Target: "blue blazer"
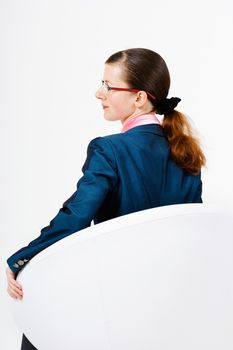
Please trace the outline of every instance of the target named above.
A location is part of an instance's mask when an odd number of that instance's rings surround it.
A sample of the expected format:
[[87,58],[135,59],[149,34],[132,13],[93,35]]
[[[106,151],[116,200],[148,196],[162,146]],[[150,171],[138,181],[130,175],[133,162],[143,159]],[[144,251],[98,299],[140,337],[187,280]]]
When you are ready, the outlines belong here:
[[83,175],[78,182],[76,191],[63,205],[49,226],[42,229],[39,237],[30,242],[28,246],[24,247],[11,256],[7,261],[12,271],[17,272],[21,269],[38,253],[57,241],[91,225],[92,219],[97,224],[109,219],[134,212],[154,207],[185,203],[201,203],[202,184],[200,174],[196,176],[191,175],[175,164],[170,155],[169,145],[165,137],[161,125],[147,124],[134,127],[125,132],[96,138],[89,143],[85,162],[82,168]]

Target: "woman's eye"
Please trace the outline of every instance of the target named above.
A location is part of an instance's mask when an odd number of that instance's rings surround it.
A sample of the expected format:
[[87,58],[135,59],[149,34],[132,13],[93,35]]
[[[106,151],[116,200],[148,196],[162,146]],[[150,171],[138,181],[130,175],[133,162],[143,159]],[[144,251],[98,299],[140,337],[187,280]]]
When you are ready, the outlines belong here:
[[107,91],[111,91],[112,88],[103,80],[101,80],[103,88],[104,86]]

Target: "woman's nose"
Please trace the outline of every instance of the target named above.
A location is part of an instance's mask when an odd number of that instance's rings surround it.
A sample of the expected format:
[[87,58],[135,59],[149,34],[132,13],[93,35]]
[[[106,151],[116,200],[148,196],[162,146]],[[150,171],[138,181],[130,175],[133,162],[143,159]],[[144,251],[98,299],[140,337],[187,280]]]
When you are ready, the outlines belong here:
[[101,87],[96,91],[95,96],[95,97],[99,99],[103,99],[105,97],[103,91],[102,87]]

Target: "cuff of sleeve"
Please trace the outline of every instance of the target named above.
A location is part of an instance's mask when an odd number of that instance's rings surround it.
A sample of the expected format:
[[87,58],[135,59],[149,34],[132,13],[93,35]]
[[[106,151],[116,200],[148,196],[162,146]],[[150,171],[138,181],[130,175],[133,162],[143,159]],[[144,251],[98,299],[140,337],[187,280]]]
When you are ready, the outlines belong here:
[[12,271],[16,273],[20,271],[24,266],[25,268],[26,263],[30,260],[26,259],[21,259],[13,263],[8,258],[7,262],[9,266],[9,267]]

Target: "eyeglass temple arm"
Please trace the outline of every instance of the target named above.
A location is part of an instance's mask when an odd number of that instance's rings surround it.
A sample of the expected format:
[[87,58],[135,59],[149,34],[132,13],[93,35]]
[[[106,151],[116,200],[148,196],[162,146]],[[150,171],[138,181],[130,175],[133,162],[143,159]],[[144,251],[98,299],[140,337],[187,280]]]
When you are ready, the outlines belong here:
[[[135,93],[141,91],[141,90],[134,89],[124,88],[119,88],[111,87],[112,90],[124,91],[135,92]],[[149,93],[150,92],[145,92],[153,99],[156,100],[156,97]]]

